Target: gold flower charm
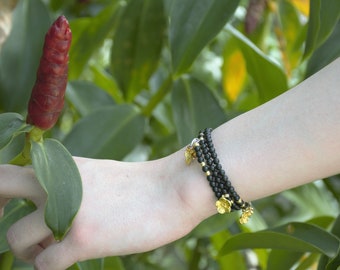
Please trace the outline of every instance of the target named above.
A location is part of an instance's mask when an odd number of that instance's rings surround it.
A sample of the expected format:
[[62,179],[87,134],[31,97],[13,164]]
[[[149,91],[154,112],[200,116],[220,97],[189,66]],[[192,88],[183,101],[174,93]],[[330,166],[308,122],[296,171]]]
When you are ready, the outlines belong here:
[[239,220],[240,224],[244,224],[247,223],[251,215],[253,214],[254,210],[251,206],[249,206],[245,209],[242,209],[242,214]]
[[229,200],[223,195],[216,203],[217,212],[221,214],[228,213],[232,212],[231,211],[231,209],[232,201]]

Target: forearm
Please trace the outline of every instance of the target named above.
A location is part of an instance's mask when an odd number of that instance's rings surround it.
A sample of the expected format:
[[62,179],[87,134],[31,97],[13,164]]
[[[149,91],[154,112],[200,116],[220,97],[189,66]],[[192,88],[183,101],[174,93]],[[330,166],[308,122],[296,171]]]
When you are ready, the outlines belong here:
[[[234,187],[242,198],[247,201],[255,200],[297,186],[322,178],[340,173],[340,83],[339,79],[340,63],[339,58],[329,66],[286,93],[267,103],[232,120],[222,125],[213,131],[212,135],[215,147],[221,163]],[[184,149],[174,155],[184,164],[177,164],[179,170],[183,171],[180,191],[187,204],[203,219],[215,213],[214,205],[215,199],[206,179],[198,164],[191,165],[187,167],[182,156]]]

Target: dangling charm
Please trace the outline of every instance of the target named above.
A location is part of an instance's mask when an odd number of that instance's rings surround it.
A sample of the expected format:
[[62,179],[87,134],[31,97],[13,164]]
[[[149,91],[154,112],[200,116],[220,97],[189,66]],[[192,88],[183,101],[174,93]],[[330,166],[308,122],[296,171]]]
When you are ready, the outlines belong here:
[[184,155],[185,153],[185,160],[187,165],[190,165],[191,161],[195,159],[196,155],[194,148],[190,145],[189,144],[186,148]]
[[250,205],[247,208],[243,209],[242,210],[242,214],[239,220],[240,224],[244,224],[247,223],[250,217],[254,212],[253,206],[252,208]]
[[221,214],[228,213],[232,212],[231,211],[232,201],[231,201],[224,196],[226,195],[222,195],[222,196],[216,203],[217,212]]
[[186,164],[189,165],[196,157],[196,153],[194,147],[199,145],[198,143],[199,139],[195,138],[186,148],[184,155],[185,155]]

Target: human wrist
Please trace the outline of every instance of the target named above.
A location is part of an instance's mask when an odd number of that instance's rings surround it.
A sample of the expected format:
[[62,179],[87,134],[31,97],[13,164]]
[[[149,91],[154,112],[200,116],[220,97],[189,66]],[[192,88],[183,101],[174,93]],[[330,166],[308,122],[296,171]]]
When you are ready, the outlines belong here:
[[193,164],[190,166],[186,165],[184,153],[186,148],[183,148],[168,157],[168,164],[172,164],[166,168],[169,170],[169,174],[173,182],[173,187],[176,192],[181,204],[181,208],[185,213],[186,218],[190,221],[191,230],[192,229],[205,219],[215,214],[216,212],[214,195],[201,170],[199,164]]

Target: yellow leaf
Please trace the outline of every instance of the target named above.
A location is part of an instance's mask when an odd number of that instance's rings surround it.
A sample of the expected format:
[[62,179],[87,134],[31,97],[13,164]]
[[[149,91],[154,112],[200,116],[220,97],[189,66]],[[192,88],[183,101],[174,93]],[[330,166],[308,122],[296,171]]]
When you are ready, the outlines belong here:
[[310,0],[290,0],[290,1],[295,7],[296,8],[304,15],[308,17],[309,15],[309,10]]
[[240,50],[235,50],[226,60],[224,64],[224,69],[223,84],[224,90],[227,95],[232,102],[236,100],[240,93],[243,87],[247,76],[245,60]]

